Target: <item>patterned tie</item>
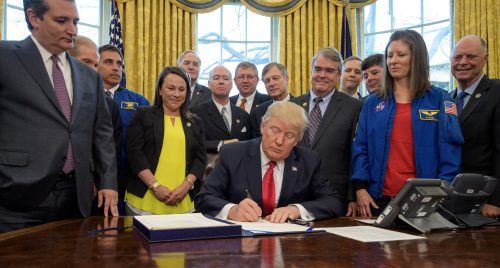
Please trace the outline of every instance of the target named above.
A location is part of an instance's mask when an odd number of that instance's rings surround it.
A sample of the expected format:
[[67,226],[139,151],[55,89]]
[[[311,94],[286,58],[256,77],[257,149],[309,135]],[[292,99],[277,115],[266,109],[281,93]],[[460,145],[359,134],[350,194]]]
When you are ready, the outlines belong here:
[[227,112],[226,107],[223,107],[221,112],[223,119],[224,122],[229,133],[230,131],[231,133],[231,124],[230,124],[226,114],[227,114]]
[[464,101],[465,97],[469,95],[469,93],[464,91],[458,90],[457,89],[458,93],[456,99],[457,110],[457,114],[460,115],[463,110],[465,105]]
[[[71,123],[71,104],[66,86],[64,77],[62,72],[58,64],[58,55],[51,55],[52,63],[52,73],[55,93],[61,109],[67,121]],[[71,172],[74,168],[74,162],[72,146],[70,140],[68,147],[66,159],[63,168],[63,172],[67,173]]]
[[274,172],[274,168],[276,164],[277,163],[273,161],[269,161],[269,166],[264,176],[262,183],[262,190],[263,210],[263,214],[262,216],[264,217],[271,214],[274,210],[275,206],[275,195]]
[[310,122],[309,121],[308,134],[308,146],[310,147],[315,136],[317,130],[320,124],[322,118],[321,111],[319,107],[319,104],[323,101],[321,97],[317,97],[313,99],[314,105],[314,106],[309,116]]
[[239,107],[244,110],[245,110],[245,105],[247,101],[247,99],[246,98],[242,98],[240,104],[240,106]]
[[106,97],[111,98],[109,99],[113,99],[113,93],[109,90],[105,90],[105,93]]

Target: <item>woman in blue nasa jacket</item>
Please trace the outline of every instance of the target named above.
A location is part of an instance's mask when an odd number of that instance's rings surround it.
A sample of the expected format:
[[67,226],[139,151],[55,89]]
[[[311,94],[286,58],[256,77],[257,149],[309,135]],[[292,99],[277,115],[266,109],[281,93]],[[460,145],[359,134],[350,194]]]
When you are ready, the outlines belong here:
[[[361,111],[355,138],[352,149],[353,173],[351,178],[357,199],[357,215],[371,216],[379,213],[378,208],[382,209],[399,190],[408,178],[437,178],[450,181],[459,173],[463,140],[457,116],[456,106],[447,92],[429,84],[429,63],[427,50],[423,39],[420,34],[412,30],[404,30],[393,33],[385,50],[386,66],[385,85],[379,94],[373,94],[367,98]],[[370,206],[375,209],[373,214]]]

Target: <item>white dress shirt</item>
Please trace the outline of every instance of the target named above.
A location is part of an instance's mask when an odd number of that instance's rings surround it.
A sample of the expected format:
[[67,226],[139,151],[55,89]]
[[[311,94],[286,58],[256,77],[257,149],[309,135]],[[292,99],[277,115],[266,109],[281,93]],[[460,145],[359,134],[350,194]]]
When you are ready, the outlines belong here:
[[[282,188],[284,174],[285,164],[284,160],[277,162],[274,168],[274,174],[273,172],[274,177],[275,187],[275,207],[277,206],[280,196]],[[267,157],[263,151],[261,143],[260,147],[261,165],[261,180],[263,180],[266,172],[269,167],[269,163],[270,161]],[[300,204],[291,204],[298,208],[300,213],[300,217],[305,220],[311,221],[316,218]],[[228,217],[229,211],[233,206],[238,205],[233,203],[227,203],[222,209],[216,216],[216,218],[222,219],[226,220]]]
[[109,89],[106,89],[105,87],[105,91],[110,91],[113,98],[114,98],[114,96],[116,91],[116,89],[117,91],[120,86],[120,84],[118,84],[113,87]]
[[247,97],[244,97],[240,94],[238,96],[237,103],[236,101],[236,106],[240,107],[241,101],[244,98],[246,99],[245,107],[245,111],[249,114],[250,114],[251,110],[255,95],[256,95],[256,89],[252,94]]
[[[72,82],[71,67],[69,62],[66,56],[66,52],[61,52],[63,53],[58,54],[58,64],[63,74],[71,105],[73,102],[73,89]],[[54,87],[53,77],[52,72],[52,60],[51,58],[52,54],[40,44],[38,40],[32,35],[30,36],[38,49],[52,85]]]

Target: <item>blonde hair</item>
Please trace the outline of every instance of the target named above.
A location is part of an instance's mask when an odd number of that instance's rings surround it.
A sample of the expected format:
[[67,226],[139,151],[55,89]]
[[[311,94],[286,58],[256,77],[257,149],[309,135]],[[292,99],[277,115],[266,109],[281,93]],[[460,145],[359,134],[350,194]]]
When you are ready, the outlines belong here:
[[294,103],[287,101],[276,101],[271,104],[262,119],[261,125],[265,124],[269,120],[272,118],[278,119],[291,125],[298,130],[299,134],[298,140],[301,140],[306,129],[308,125],[308,120],[304,109],[298,105]]

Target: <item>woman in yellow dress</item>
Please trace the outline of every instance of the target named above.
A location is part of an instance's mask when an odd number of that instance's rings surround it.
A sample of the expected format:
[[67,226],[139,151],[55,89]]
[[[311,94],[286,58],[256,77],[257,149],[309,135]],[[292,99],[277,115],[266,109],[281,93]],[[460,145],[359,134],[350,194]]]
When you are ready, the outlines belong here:
[[206,165],[205,142],[201,121],[188,111],[190,93],[191,89],[188,76],[180,67],[167,67],[160,73],[157,84],[154,107],[140,107],[136,112],[129,126],[126,137],[126,150],[131,171],[134,175],[128,185],[126,194],[127,212],[130,215],[166,214],[193,212],[194,208],[193,200],[201,185],[201,179]]

